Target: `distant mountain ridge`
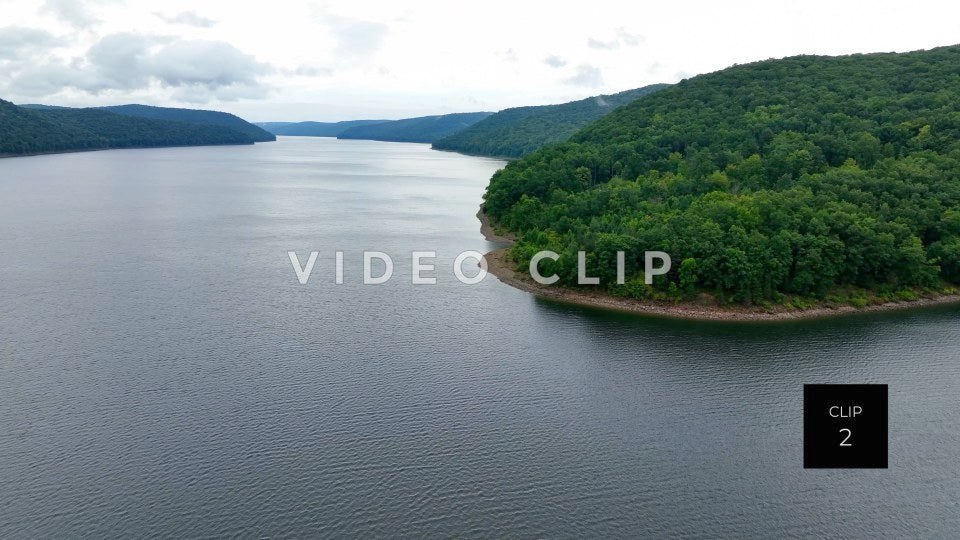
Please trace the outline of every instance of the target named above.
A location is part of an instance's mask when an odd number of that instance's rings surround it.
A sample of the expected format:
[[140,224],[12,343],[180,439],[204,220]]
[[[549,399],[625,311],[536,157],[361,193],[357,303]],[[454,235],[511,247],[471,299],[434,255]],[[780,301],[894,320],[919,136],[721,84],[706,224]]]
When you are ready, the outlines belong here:
[[[0,156],[9,156],[115,148],[137,148],[167,146],[250,144],[264,140],[275,140],[274,136],[232,115],[210,111],[183,109],[171,109],[138,105],[100,108],[70,108],[38,105],[20,106],[0,99]],[[162,119],[177,116],[182,120]]]
[[351,121],[329,122],[316,122],[312,121],[296,122],[264,122],[256,123],[256,125],[275,135],[294,136],[309,136],[336,137],[348,129],[355,127],[390,122],[389,120],[349,120]]
[[255,142],[267,142],[276,140],[275,135],[260,127],[248,122],[233,114],[218,111],[191,109],[161,107],[133,104],[103,107],[101,108],[118,114],[160,120],[164,120],[206,125],[215,125],[227,127],[248,135]]
[[[218,111],[195,109],[161,107],[138,104],[127,104],[123,105],[98,107],[98,109],[109,111],[120,115],[200,125],[221,126],[233,129],[245,134],[254,142],[264,142],[275,141],[276,137],[271,133],[232,114]],[[20,107],[41,110],[59,110],[70,109],[69,107],[35,104],[25,104]]]
[[469,113],[458,113],[412,118],[359,126],[350,128],[337,135],[341,139],[362,139],[399,142],[431,143],[436,140],[466,128],[490,116],[493,112],[473,112]]
[[512,158],[519,157],[548,144],[566,140],[580,129],[617,108],[653,92],[666,88],[668,84],[656,84],[609,95],[601,95],[561,104],[510,108],[501,111],[467,128],[435,141],[432,146],[436,149],[456,151],[464,153]]
[[519,157],[544,145],[565,140],[580,129],[611,111],[653,92],[666,88],[668,84],[655,84],[610,95],[601,95],[561,104],[510,108],[496,113],[486,112],[458,113],[410,118],[398,120],[355,120],[336,122],[261,122],[256,125],[276,135],[336,137],[342,139],[362,139],[401,142],[432,143],[435,149],[498,157]]

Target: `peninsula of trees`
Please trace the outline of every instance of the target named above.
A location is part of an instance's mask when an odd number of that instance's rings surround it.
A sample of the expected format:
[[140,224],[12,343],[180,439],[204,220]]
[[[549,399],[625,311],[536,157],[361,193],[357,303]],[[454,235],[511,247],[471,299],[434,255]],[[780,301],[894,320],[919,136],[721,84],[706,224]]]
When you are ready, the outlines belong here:
[[433,142],[434,149],[455,151],[469,154],[511,158],[519,157],[548,144],[564,141],[580,129],[621,106],[668,86],[664,84],[657,84],[609,95],[600,95],[572,102],[554,105],[518,107],[502,110],[465,129]]
[[[820,302],[862,305],[955,291],[960,279],[960,45],[924,51],[831,57],[805,56],[751,63],[692,78],[628,104],[576,133],[570,141],[546,147],[509,164],[493,177],[485,195],[484,211],[498,227],[514,232],[518,239],[510,254],[519,269],[540,249],[560,253],[559,261],[543,260],[541,273],[556,272],[564,285],[576,286],[579,250],[587,251],[587,274],[602,278],[599,287],[614,296],[667,301],[710,300],[722,305],[807,306]],[[665,250],[673,260],[673,269],[650,285],[643,284],[644,250]],[[616,254],[626,252],[626,284],[616,284]]]

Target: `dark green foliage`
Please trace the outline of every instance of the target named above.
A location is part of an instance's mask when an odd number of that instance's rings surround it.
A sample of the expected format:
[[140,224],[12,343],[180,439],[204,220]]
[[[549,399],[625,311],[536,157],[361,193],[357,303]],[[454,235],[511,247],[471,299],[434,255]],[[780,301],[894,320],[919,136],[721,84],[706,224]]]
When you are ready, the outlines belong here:
[[615,109],[669,85],[657,84],[614,94],[597,96],[557,105],[518,107],[502,110],[468,128],[436,141],[433,145],[435,149],[456,151],[470,154],[512,158],[524,155],[546,145],[566,140],[578,130]]
[[385,123],[391,121],[385,120],[354,120],[329,123],[330,122],[314,122],[310,121],[293,123],[281,122],[274,122],[258,123],[259,126],[276,135],[336,137],[348,129],[359,126]]
[[[486,213],[521,236],[513,254],[520,264],[541,248],[560,253],[559,272],[565,284],[575,283],[577,249],[591,252],[590,272],[604,277],[611,293],[654,298],[684,298],[707,292],[723,301],[747,303],[778,302],[789,296],[831,298],[838,291],[872,290],[883,293],[911,288],[940,288],[944,281],[960,283],[960,46],[927,51],[835,57],[799,57],[753,63],[693,78],[618,109],[574,135],[569,142],[547,147],[512,163],[494,175],[485,197]],[[674,259],[672,271],[647,288],[643,283],[643,250],[664,250]],[[613,284],[614,246],[627,251],[627,286]]]
[[276,141],[275,135],[260,127],[250,123],[232,114],[215,111],[177,108],[158,107],[143,105],[131,104],[126,105],[102,107],[102,109],[119,114],[159,120],[166,120],[186,123],[228,127],[245,134],[254,142]]
[[254,142],[249,135],[228,127],[143,118],[138,116],[126,116],[98,108],[77,109],[53,107],[23,108],[0,99],[0,155],[13,155],[82,150],[163,146],[231,144],[250,144]]
[[349,128],[338,135],[339,139],[364,139],[385,141],[430,143],[436,140],[466,128],[493,114],[489,112],[475,112],[473,113],[461,113],[405,119]]

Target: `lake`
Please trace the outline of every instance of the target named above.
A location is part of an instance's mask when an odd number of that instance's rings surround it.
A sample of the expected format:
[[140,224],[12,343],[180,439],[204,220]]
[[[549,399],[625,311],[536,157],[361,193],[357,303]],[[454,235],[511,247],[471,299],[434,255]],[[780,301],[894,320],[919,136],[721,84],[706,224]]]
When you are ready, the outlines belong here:
[[[254,146],[116,150],[0,160],[0,538],[174,536],[412,537],[871,536],[955,536],[960,526],[960,307],[774,324],[716,324],[631,317],[542,301],[488,277],[478,285],[463,285],[452,274],[452,261],[462,251],[496,248],[481,236],[475,215],[489,177],[504,162],[430,150],[427,145],[292,137]],[[890,385],[889,470],[804,470],[802,455],[803,383],[878,383]],[[363,250],[384,251],[395,259],[394,277],[382,285],[362,285]],[[410,252],[436,250],[436,285],[412,285]],[[300,285],[286,253],[321,252],[308,284]],[[344,252],[344,284],[335,284],[334,255]]]

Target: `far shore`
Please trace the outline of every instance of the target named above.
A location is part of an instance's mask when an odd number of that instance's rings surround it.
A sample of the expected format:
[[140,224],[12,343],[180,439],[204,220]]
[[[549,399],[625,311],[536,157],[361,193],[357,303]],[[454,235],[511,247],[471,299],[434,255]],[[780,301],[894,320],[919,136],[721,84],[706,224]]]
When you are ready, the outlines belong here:
[[[158,148],[176,148],[199,147],[222,146],[244,146],[256,144],[254,142],[245,142],[241,143],[218,143],[200,144],[166,145],[134,146],[93,148],[67,149],[14,154],[10,153],[0,153],[0,159],[9,158],[38,156],[102,151],[111,150],[153,149]],[[272,141],[261,141],[264,142],[274,142]]]
[[431,145],[431,149],[436,151],[454,153],[474,157],[488,158],[498,160],[506,161],[508,162],[520,159],[518,156],[502,156],[493,154],[475,153],[458,150],[437,148],[432,145],[432,143],[427,143]]
[[481,209],[477,216],[481,223],[481,232],[488,241],[507,245],[485,254],[489,272],[506,284],[540,297],[563,303],[618,312],[648,316],[691,320],[743,322],[770,321],[784,321],[825,318],[858,314],[914,309],[925,307],[960,303],[960,294],[943,295],[910,301],[890,302],[862,307],[823,305],[804,310],[785,307],[768,310],[758,306],[720,306],[715,304],[691,302],[680,303],[660,302],[616,297],[602,292],[558,286],[543,285],[536,282],[526,273],[516,271],[513,262],[509,260],[510,244],[514,243],[514,236],[507,234],[498,234],[488,218]]

